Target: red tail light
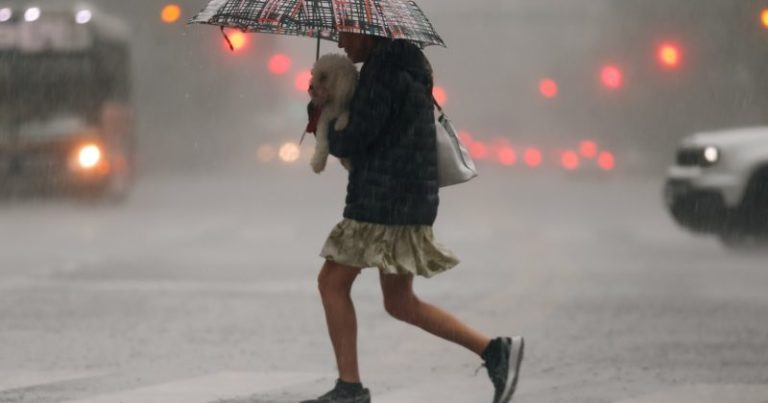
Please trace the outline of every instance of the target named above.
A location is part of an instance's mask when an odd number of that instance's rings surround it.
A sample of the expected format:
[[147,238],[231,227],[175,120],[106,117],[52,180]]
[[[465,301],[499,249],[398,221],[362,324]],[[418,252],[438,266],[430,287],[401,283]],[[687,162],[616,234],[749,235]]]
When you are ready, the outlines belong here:
[[578,154],[574,151],[568,151],[562,152],[561,157],[561,165],[567,170],[572,171],[578,169],[580,164],[580,160]]
[[596,157],[598,153],[598,148],[597,144],[593,141],[589,140],[585,140],[580,143],[579,147],[579,151],[581,156],[588,159],[592,159]]
[[515,149],[509,146],[503,146],[498,149],[497,153],[497,157],[499,161],[502,165],[509,166],[514,166],[517,162],[517,154]]
[[540,81],[539,86],[539,90],[542,96],[546,98],[556,98],[559,92],[558,83],[551,79],[545,79]]
[[489,151],[487,145],[479,141],[475,141],[468,145],[470,154],[471,157],[478,160],[483,160],[487,159],[489,155]]
[[615,157],[611,152],[605,151],[600,153],[598,157],[598,164],[600,168],[606,171],[612,171],[615,167]]
[[536,148],[529,148],[525,150],[523,158],[526,165],[530,167],[535,168],[540,166],[542,162],[542,154],[540,150]]

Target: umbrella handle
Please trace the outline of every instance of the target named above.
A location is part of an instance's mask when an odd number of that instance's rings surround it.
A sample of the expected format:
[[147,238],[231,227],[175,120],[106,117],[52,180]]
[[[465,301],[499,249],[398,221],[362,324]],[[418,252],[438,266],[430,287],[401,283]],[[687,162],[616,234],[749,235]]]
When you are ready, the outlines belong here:
[[[320,43],[321,39],[320,26],[322,24],[318,24],[318,27],[316,28],[317,36],[316,61],[319,60],[320,54]],[[314,1],[313,6],[314,18],[318,18],[319,14],[319,1]]]
[[233,44],[228,36],[225,31],[223,26],[220,27],[221,32],[225,39],[231,51],[233,51],[235,50]]

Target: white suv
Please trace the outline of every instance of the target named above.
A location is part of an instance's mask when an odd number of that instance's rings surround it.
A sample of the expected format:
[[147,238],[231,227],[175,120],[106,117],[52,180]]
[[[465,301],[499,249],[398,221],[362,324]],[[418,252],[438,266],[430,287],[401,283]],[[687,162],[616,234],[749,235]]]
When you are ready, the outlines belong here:
[[694,232],[717,234],[726,246],[737,247],[768,235],[768,127],[757,127],[698,134],[684,138],[677,152],[676,164],[669,168],[668,177],[664,192],[666,204],[677,223]]

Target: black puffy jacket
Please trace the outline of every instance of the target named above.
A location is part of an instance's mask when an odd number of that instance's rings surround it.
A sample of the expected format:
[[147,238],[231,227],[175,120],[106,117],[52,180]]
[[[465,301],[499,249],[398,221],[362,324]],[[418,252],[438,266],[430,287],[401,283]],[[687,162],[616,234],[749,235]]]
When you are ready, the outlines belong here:
[[329,152],[336,157],[349,158],[351,162],[344,217],[358,221],[392,225],[432,225],[436,218],[439,203],[437,173],[436,136],[432,93],[433,87],[432,69],[422,51],[414,44],[401,40],[381,39],[361,70],[360,80],[350,107],[350,120],[346,129],[334,132],[332,123],[329,132]]

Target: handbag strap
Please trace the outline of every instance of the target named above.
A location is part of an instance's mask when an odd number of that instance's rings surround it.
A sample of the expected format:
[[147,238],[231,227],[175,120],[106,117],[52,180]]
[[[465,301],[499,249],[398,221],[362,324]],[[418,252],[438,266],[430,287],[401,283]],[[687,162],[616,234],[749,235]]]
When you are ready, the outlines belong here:
[[445,112],[433,94],[432,99],[433,97],[433,102],[440,114],[439,120],[442,122],[443,120],[447,120],[448,119],[445,113]]
[[438,102],[434,95],[432,96],[434,104],[441,113],[444,114],[444,111],[441,106]]

